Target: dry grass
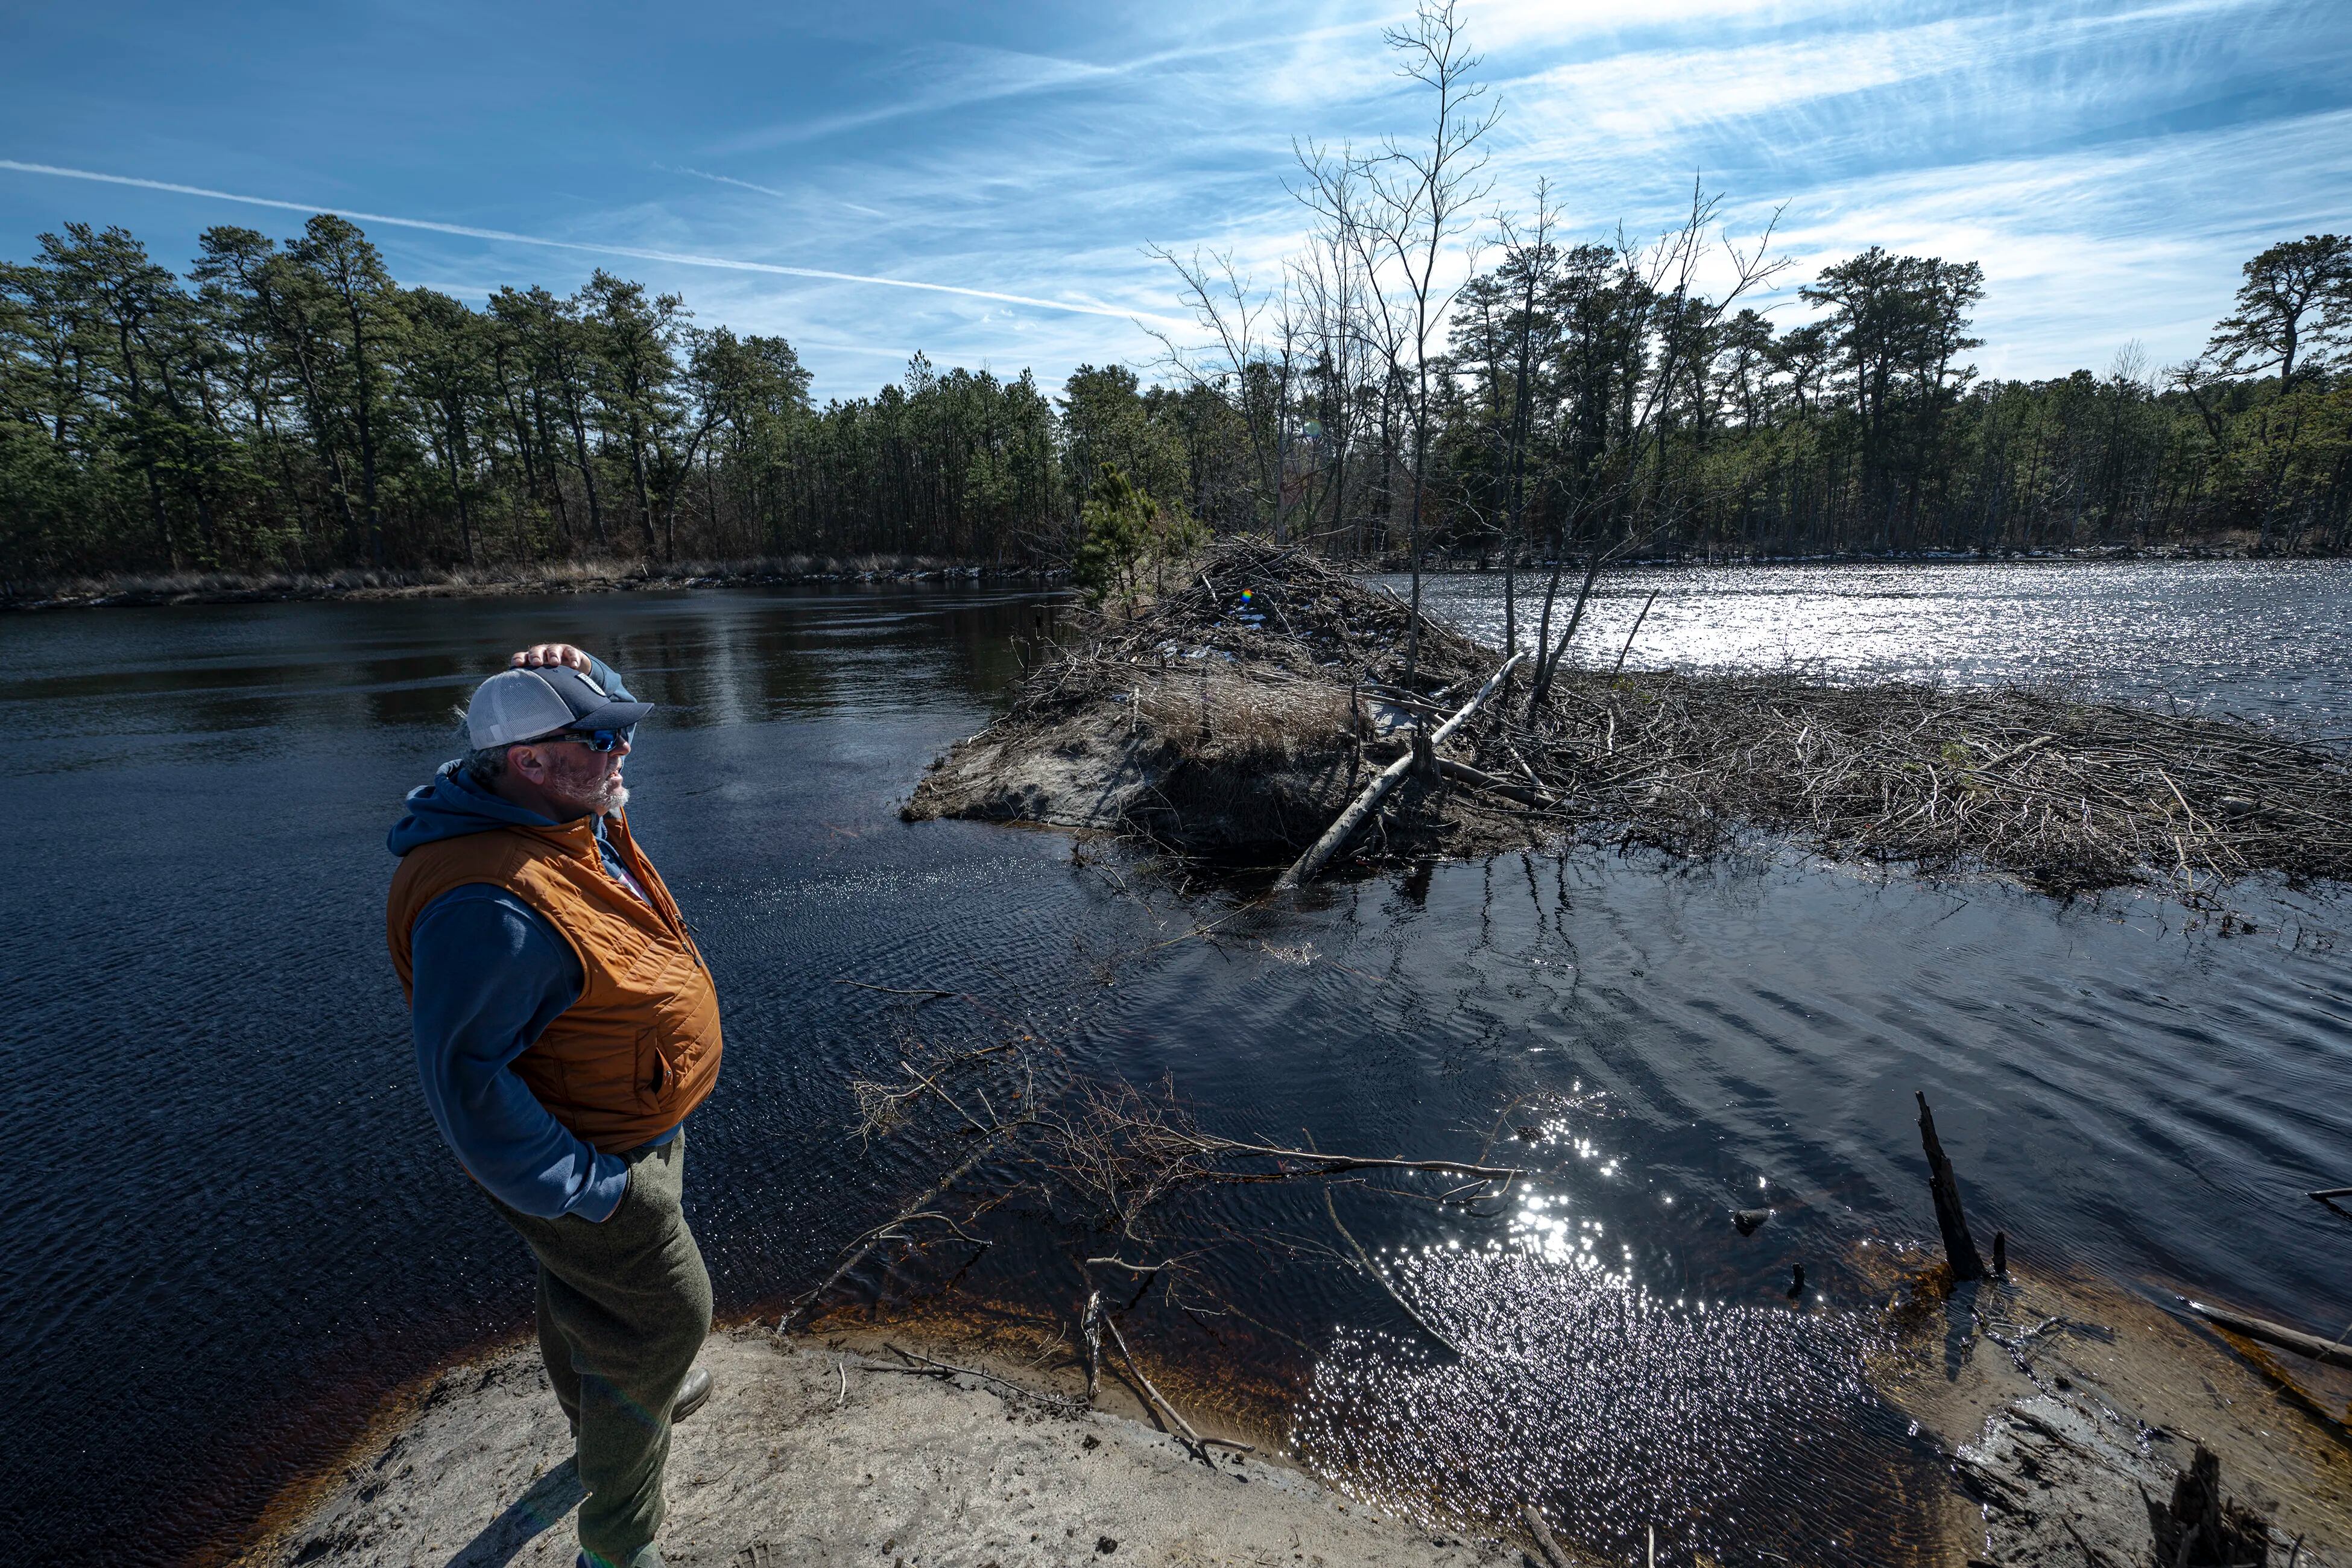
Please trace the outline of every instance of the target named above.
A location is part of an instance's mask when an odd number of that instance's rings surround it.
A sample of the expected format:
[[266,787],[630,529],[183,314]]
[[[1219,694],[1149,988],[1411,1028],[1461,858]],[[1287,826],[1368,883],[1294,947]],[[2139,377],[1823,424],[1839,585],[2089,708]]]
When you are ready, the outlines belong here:
[[1349,740],[1353,728],[1346,693],[1328,682],[1284,677],[1253,677],[1244,667],[1214,659],[1198,659],[1184,666],[1139,669],[1126,697],[1139,725],[1167,738],[1187,760],[1207,765],[1243,768],[1283,767],[1325,755]]
[[324,573],[194,571],[49,579],[7,585],[0,605],[21,606],[97,605],[159,605],[279,599],[582,592],[773,583],[917,579],[973,574],[976,564],[919,555],[865,553],[842,556],[799,554],[737,560],[693,560],[665,563],[628,558],[581,559],[456,567],[344,568]]

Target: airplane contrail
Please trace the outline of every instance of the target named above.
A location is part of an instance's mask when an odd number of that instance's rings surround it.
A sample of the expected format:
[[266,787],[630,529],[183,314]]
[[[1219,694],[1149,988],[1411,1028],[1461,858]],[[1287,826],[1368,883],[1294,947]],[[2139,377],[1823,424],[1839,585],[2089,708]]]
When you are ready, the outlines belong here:
[[308,214],[326,211],[355,221],[590,254],[611,255],[646,260],[928,291],[1049,310],[1125,320],[1147,320],[1190,328],[1191,323],[1174,323],[1155,314],[1087,303],[1021,295],[952,285],[612,244],[561,240],[490,228],[370,213],[327,204],[308,204],[240,194],[183,184],[0,158],[1,170],[121,185]]

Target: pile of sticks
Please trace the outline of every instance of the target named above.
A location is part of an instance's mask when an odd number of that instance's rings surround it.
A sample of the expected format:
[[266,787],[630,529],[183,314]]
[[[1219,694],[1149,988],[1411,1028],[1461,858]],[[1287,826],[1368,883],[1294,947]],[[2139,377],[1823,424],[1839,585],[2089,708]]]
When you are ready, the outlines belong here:
[[2341,751],[2234,719],[2176,716],[2120,703],[2079,701],[2053,689],[2013,687],[1973,689],[1910,683],[1837,686],[1780,674],[1641,673],[1605,679],[1570,672],[1542,711],[1489,742],[1517,752],[1572,799],[1571,814],[1587,823],[1620,823],[1631,837],[1684,853],[1706,853],[1742,826],[1795,835],[1832,856],[1912,864],[1934,871],[1992,868],[2051,891],[2070,894],[2161,877],[2190,895],[2252,871],[2334,879],[2352,875],[2352,771]]
[[[1109,612],[1080,616],[1068,636],[1027,674],[1013,710],[1016,717],[1057,713],[1108,695],[1119,697],[1157,684],[1239,668],[1255,682],[1306,681],[1347,689],[1355,676],[1374,682],[1402,679],[1412,613],[1403,603],[1320,561],[1301,547],[1280,547],[1256,536],[1243,536],[1217,545],[1180,586],[1130,617]],[[1423,618],[1416,675],[1422,690],[1483,680],[1498,661],[1492,652],[1449,626]]]
[[[1911,682],[1839,684],[1790,671],[1698,673],[1563,665],[1538,701],[1524,668],[1507,673],[1492,700],[1463,711],[1507,661],[1449,626],[1423,619],[1414,665],[1404,658],[1412,612],[1392,595],[1295,550],[1249,537],[1220,544],[1181,586],[1133,617],[1100,616],[1030,673],[1013,721],[1108,701],[1173,744],[1222,732],[1256,740],[1203,753],[1239,770],[1277,741],[1259,732],[1291,722],[1293,748],[1359,756],[1373,775],[1402,759],[1412,739],[1373,734],[1372,708],[1410,714],[1423,738],[1445,729],[1452,755],[1427,745],[1410,769],[1419,787],[1383,790],[1342,837],[1420,855],[1465,821],[1484,823],[1472,848],[1507,837],[1611,840],[1706,856],[1750,830],[1794,837],[1834,858],[1909,864],[1932,871],[1993,870],[2060,895],[2163,880],[2194,902],[2233,878],[2267,871],[2297,879],[2352,878],[2352,760],[2340,746],[2234,718],[2174,714],[2029,685],[1971,689]],[[1323,820],[1287,846],[1294,855],[1334,826]]]

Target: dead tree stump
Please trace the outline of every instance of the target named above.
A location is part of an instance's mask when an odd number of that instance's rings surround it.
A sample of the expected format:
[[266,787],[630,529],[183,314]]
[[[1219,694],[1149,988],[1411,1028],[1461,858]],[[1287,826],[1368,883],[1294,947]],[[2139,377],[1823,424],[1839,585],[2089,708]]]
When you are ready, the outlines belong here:
[[2270,1531],[2260,1517],[2221,1491],[2217,1458],[2201,1444],[2196,1447],[2189,1468],[2178,1477],[2168,1507],[2160,1507],[2150,1498],[2147,1506],[2158,1563],[2191,1568],[2263,1568],[2270,1559]]
[[1943,1246],[1956,1280],[1973,1280],[1984,1278],[1987,1271],[1968,1227],[1952,1165],[1941,1147],[1924,1091],[1916,1091],[1919,1109],[1918,1123],[1930,1176],[1930,1187]]

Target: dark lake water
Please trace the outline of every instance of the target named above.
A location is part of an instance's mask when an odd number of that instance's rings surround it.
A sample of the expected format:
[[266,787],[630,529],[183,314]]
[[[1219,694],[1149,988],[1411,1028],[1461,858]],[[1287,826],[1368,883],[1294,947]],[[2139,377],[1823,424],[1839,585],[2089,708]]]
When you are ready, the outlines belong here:
[[[688,1201],[726,1313],[774,1308],[938,1170],[940,1148],[913,1137],[859,1149],[845,1079],[887,1067],[921,1015],[837,980],[973,991],[1049,1028],[1066,1073],[1174,1083],[1207,1125],[1362,1152],[1475,1154],[1501,1118],[1532,1178],[1491,1217],[1341,1189],[1338,1212],[1467,1358],[1432,1358],[1374,1285],[1332,1263],[1320,1195],[1297,1185],[1226,1190],[1209,1219],[1314,1242],[1220,1269],[1231,1319],[1165,1318],[1151,1342],[1208,1387],[1227,1369],[1284,1393],[1296,1450],[1369,1497],[1490,1516],[1531,1493],[1591,1545],[1620,1549],[1658,1527],[1662,1559],[1888,1561],[1929,1461],[1861,1384],[1868,1244],[1932,1237],[1910,1095],[1927,1089],[1981,1229],[2007,1228],[2016,1255],[2151,1289],[2179,1284],[2333,1334],[2347,1241],[2301,1190],[2352,1181],[2352,994],[2339,894],[2242,889],[2257,934],[2228,936],[2150,896],[2063,905],[1992,884],[1875,877],[1786,857],[1688,867],[1593,853],[1444,866],[1328,889],[1303,910],[1154,947],[1231,907],[1076,865],[1063,835],[896,819],[924,763],[996,710],[1039,606],[1026,596],[945,589],[183,608],[0,617],[21,848],[1,897],[0,1047],[13,1200],[0,1213],[0,1535],[30,1563],[175,1562],[239,1535],[288,1480],[339,1454],[389,1390],[529,1322],[528,1258],[439,1146],[415,1086],[404,1009],[383,948],[383,828],[451,745],[448,707],[515,646],[557,637],[592,647],[661,705],[631,763],[634,822],[700,933],[720,984],[730,1048],[720,1089],[695,1121]],[[1635,652],[1699,663],[1790,657],[1780,645],[1853,673],[2058,676],[2116,694],[2347,729],[2352,575],[2335,569],[2200,566],[1763,572],[1671,577]],[[1006,1240],[967,1273],[887,1282],[1045,1316],[1071,1310],[1087,1247],[1013,1201],[990,1216]],[[1474,622],[1488,583],[1453,578],[1432,595]],[[1859,1531],[1844,1544],[1815,1539],[1823,1496]],[[1770,1203],[1778,1217],[1743,1242],[1725,1210]],[[1793,1305],[1784,1289],[1801,1260],[1815,1289]]]

